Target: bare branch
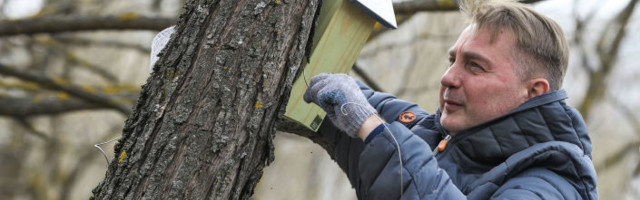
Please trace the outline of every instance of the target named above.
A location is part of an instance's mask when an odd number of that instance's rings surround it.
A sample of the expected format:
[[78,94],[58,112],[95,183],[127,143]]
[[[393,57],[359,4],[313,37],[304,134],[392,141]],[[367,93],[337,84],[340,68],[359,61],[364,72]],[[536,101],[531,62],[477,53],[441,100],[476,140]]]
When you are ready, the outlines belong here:
[[[51,115],[83,110],[106,109],[112,109],[114,108],[103,104],[90,103],[76,98],[70,98],[64,93],[59,93],[55,95],[47,95],[49,96],[38,95],[30,97],[14,97],[0,96],[0,115],[12,117],[24,118],[39,115]],[[115,98],[124,99],[128,99],[128,102],[134,102],[137,98],[138,92],[132,92],[128,94],[119,95]]]
[[447,41],[448,40],[455,39],[459,36],[455,35],[445,34],[434,34],[431,33],[427,34],[420,34],[415,37],[413,37],[409,40],[401,42],[397,42],[386,44],[375,46],[374,48],[363,51],[360,53],[359,58],[366,58],[370,57],[375,56],[381,51],[387,51],[392,50],[396,48],[406,47],[428,39],[431,40]]
[[87,101],[88,102],[104,105],[117,110],[126,115],[129,115],[132,111],[130,104],[127,99],[119,99],[102,92],[80,87],[72,84],[65,80],[59,79],[51,79],[45,76],[22,71],[0,64],[0,74],[17,77],[23,80],[37,83],[43,87],[64,92],[76,97]]
[[[415,0],[411,1],[404,1],[393,3],[395,14],[411,14],[416,12],[431,11],[455,11],[459,9],[458,1],[450,0],[442,1],[444,0]],[[523,0],[522,3],[535,3],[543,0]]]
[[618,151],[605,158],[604,161],[600,162],[600,163],[595,165],[596,172],[600,172],[610,167],[618,164],[622,161],[623,161],[626,156],[633,152],[637,151],[640,144],[637,142],[632,142],[634,143],[629,143],[622,148]]
[[64,54],[66,59],[70,62],[75,64],[98,75],[111,82],[118,82],[118,78],[110,72],[104,69],[104,68],[92,63],[87,60],[81,58],[74,53],[68,50],[65,50]]
[[406,1],[396,2],[393,4],[394,10],[396,14],[411,14],[416,12],[425,11],[455,11],[459,9],[459,5],[456,1],[450,0],[452,1],[428,0],[415,0],[411,1]]
[[63,54],[65,59],[69,62],[78,66],[82,68],[90,71],[98,75],[106,80],[110,82],[117,82],[118,78],[113,74],[102,67],[78,56],[71,50],[67,48],[68,44],[62,41],[59,41],[56,37],[45,36],[41,37],[33,37],[35,43],[46,47],[54,51],[59,51]]
[[317,144],[323,148],[330,155],[332,159],[335,159],[333,153],[333,147],[323,138],[319,134],[314,132],[303,126],[293,121],[285,119],[281,119],[278,123],[277,131],[281,131],[293,134],[310,139],[313,142]]
[[[583,114],[581,115],[588,117],[592,106],[596,102],[602,99],[605,94],[606,88],[606,80],[615,65],[616,58],[623,38],[626,34],[625,30],[628,24],[628,22],[638,0],[631,0],[623,10],[618,15],[613,23],[610,22],[608,26],[617,25],[617,29],[605,29],[605,32],[600,37],[597,48],[600,62],[600,68],[589,75],[590,80],[587,92],[582,103],[578,106],[578,110]],[[605,38],[607,38],[607,31],[616,31],[614,38],[610,45],[605,46]]]
[[162,2],[162,0],[153,0],[151,4],[151,8],[155,11],[160,11]]
[[[622,148],[618,151],[614,153],[609,155],[600,163],[596,167],[597,171],[605,170],[610,167],[618,164],[623,161],[625,157],[632,153],[635,153],[640,146],[640,142],[638,141],[628,143]],[[624,115],[626,120],[628,120],[631,125],[636,133],[636,134],[640,135],[640,120],[631,109],[626,106],[614,96],[611,94],[607,95],[608,98],[616,108],[620,112]],[[639,164],[634,172],[635,175],[640,167],[640,166]]]
[[0,79],[0,87],[4,88],[2,89],[6,89],[10,90],[13,89],[31,92],[41,91],[41,87],[37,84],[29,82],[19,82],[7,81]]
[[84,38],[74,37],[58,36],[54,36],[55,39],[67,45],[90,46],[110,47],[117,48],[124,48],[136,50],[143,54],[147,55],[151,53],[149,46],[144,46],[137,44],[132,44],[114,40],[112,41],[93,40]]
[[44,141],[50,140],[50,137],[43,133],[35,129],[31,123],[29,122],[24,118],[15,118],[15,120],[27,130],[28,130],[27,132],[41,139],[46,140]]
[[629,121],[630,125],[631,125],[638,136],[640,136],[640,119],[633,110],[625,105],[625,104],[612,94],[608,94],[607,96],[608,98],[620,113],[625,116],[625,119]]
[[409,66],[404,69],[405,70],[400,80],[402,81],[401,86],[397,92],[393,92],[398,96],[401,96],[405,94],[407,90],[407,86],[410,81],[412,81],[411,76],[414,72],[413,70],[415,65],[416,65],[417,59],[417,58],[419,54],[416,47],[412,47],[413,51],[412,50],[413,55],[409,57],[409,60],[407,66]]
[[595,71],[596,67],[592,65],[589,61],[589,56],[585,44],[583,35],[585,32],[586,23],[592,21],[601,5],[603,1],[598,1],[587,14],[585,18],[583,19],[580,18],[578,9],[580,1],[576,0],[574,1],[573,12],[572,10],[575,20],[575,29],[573,41],[573,45],[577,46],[580,53],[579,54],[581,65],[591,76]]
[[622,41],[626,34],[625,30],[628,24],[636,5],[637,5],[638,0],[631,0],[621,13],[617,17],[617,23],[619,27],[607,53],[601,54],[601,61],[603,64],[603,66],[608,65],[606,69],[610,71],[609,67],[615,63],[615,58],[619,51],[619,47]]
[[369,86],[372,89],[376,91],[383,92],[382,88],[367,74],[361,68],[357,63],[354,63],[353,67],[352,68],[353,72],[359,76],[365,84]]
[[119,16],[55,16],[43,18],[24,19],[18,20],[0,22],[0,36],[7,36],[21,34],[52,33],[75,31],[115,30],[125,30],[129,29],[140,30],[153,30],[158,31],[175,24],[176,18],[160,17],[153,17],[139,16],[135,14],[126,14]]

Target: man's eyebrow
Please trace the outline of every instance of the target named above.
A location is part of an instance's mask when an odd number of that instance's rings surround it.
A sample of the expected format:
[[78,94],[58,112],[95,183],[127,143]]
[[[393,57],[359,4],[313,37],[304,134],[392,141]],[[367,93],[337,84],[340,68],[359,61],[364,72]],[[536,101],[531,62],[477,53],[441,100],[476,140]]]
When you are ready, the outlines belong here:
[[[486,63],[490,63],[489,59],[484,56],[481,55],[481,54],[474,52],[465,51],[464,53],[463,51],[463,55],[468,58],[471,59],[479,60]],[[450,48],[448,52],[449,52],[449,56],[456,56],[456,52],[454,48]]]
[[463,52],[463,54],[464,56],[469,58],[470,59],[479,60],[486,63],[491,63],[489,59],[482,55],[476,52],[472,52],[468,51],[467,52]]

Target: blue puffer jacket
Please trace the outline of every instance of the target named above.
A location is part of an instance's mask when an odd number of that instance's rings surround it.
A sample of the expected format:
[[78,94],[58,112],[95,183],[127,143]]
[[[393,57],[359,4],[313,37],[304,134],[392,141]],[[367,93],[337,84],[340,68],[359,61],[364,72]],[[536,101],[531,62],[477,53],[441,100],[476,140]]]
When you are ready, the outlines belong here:
[[[329,120],[325,121],[318,132],[334,147],[333,157],[348,176],[360,199],[400,199],[402,190],[402,199],[597,199],[596,175],[591,158],[591,143],[583,120],[576,110],[565,104],[566,93],[562,91],[555,91],[533,98],[506,115],[459,133],[452,137],[445,149],[434,157],[432,152],[434,147],[446,136],[446,132],[439,123],[439,112],[430,115],[415,104],[400,100],[389,94],[374,92],[363,84],[359,83],[369,101],[390,125],[381,133],[375,136],[366,145],[359,139],[350,138],[336,129]],[[397,120],[402,111],[411,111],[417,115],[417,120],[405,124]],[[400,145],[402,160],[402,168],[399,159],[396,144],[389,131],[391,131]]]

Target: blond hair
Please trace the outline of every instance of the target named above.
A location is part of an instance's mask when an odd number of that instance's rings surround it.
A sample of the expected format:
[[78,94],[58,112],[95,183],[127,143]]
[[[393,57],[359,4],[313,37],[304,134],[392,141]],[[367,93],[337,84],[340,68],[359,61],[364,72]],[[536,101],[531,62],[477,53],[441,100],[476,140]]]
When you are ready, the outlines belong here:
[[569,53],[568,44],[561,28],[555,21],[527,7],[523,4],[510,0],[461,0],[459,9],[471,19],[471,23],[476,25],[475,32],[485,28],[491,32],[491,41],[494,41],[501,29],[505,29],[509,31],[514,35],[517,49],[513,55],[513,59],[518,66],[515,70],[520,79],[524,81],[534,78],[545,78],[549,83],[551,90],[557,90],[561,88],[563,79],[567,69]]

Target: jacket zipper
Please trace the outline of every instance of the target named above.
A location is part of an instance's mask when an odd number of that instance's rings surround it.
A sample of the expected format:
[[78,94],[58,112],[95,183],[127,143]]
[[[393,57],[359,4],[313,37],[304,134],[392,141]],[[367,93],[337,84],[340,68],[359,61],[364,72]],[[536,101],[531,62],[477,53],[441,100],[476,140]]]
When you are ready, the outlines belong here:
[[433,153],[434,158],[438,153],[444,151],[448,143],[451,138],[451,135],[447,134],[444,139],[440,141],[436,148],[434,148]]

